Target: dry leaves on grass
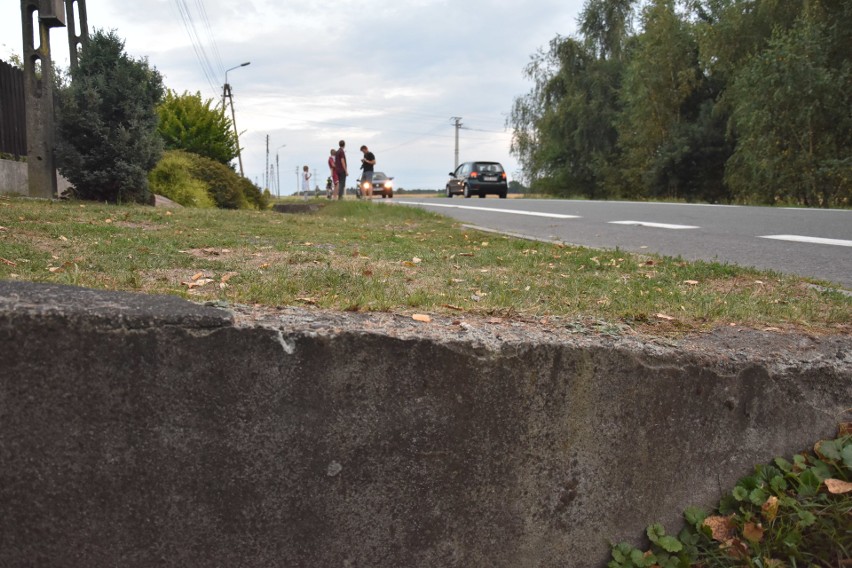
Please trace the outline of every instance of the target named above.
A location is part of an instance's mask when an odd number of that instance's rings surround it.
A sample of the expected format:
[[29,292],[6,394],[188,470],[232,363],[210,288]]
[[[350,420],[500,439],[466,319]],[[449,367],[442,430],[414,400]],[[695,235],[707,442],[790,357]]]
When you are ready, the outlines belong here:
[[826,479],[825,483],[829,493],[834,494],[843,494],[847,493],[852,492],[852,483],[840,480],[834,479]]
[[412,317],[413,320],[416,321],[423,323],[431,323],[433,319],[429,316],[424,314],[414,314]]

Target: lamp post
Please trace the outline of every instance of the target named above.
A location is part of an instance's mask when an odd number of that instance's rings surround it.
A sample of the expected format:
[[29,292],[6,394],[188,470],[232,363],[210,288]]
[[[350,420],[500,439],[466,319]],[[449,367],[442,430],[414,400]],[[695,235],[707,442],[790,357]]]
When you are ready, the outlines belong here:
[[234,129],[235,136],[237,144],[237,153],[240,169],[240,175],[244,178],[244,173],[239,142],[239,136],[235,120],[235,113],[232,94],[230,85],[228,82],[228,72],[232,70],[250,65],[250,62],[245,62],[226,70],[225,75],[225,82],[223,88],[222,111],[224,115],[225,109],[225,100],[227,96],[230,103],[232,114],[232,122]]
[[276,150],[276,158],[275,162],[276,174],[277,177],[276,182],[276,193],[278,198],[280,198],[280,173],[279,154],[279,150],[287,146],[287,144],[281,144]]

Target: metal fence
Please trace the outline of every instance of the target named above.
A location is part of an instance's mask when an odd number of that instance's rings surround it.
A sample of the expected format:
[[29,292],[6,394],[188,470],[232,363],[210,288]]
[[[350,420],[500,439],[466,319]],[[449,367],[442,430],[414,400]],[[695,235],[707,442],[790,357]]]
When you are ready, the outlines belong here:
[[10,154],[17,158],[27,155],[26,138],[26,119],[24,85],[24,72],[0,60],[0,153]]

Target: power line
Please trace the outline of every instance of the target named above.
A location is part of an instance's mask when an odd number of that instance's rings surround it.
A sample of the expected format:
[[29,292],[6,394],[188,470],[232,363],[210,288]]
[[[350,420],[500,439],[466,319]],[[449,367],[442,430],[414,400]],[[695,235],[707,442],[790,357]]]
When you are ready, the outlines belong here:
[[218,81],[216,78],[216,73],[212,66],[194,24],[193,18],[187,5],[185,0],[174,0],[174,4],[177,9],[189,38],[204,75],[213,92],[218,93]]

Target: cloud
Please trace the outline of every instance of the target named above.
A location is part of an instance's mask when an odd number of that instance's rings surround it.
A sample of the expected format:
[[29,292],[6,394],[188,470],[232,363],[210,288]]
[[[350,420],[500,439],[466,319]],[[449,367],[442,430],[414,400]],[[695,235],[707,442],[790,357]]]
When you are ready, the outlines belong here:
[[[531,55],[558,34],[570,35],[583,0],[529,0],[522,5],[506,0],[338,0],[333,3],[283,2],[276,0],[195,0],[142,0],[118,3],[113,0],[87,0],[89,26],[114,30],[126,40],[126,50],[134,57],[145,57],[163,74],[166,86],[179,91],[202,92],[203,97],[220,100],[225,69],[249,60],[252,65],[229,72],[247,177],[263,182],[266,175],[266,139],[269,135],[272,163],[278,151],[283,184],[289,174],[295,190],[295,168],[308,163],[323,178],[328,150],[344,137],[353,149],[366,142],[376,154],[380,166],[406,188],[443,188],[449,170],[453,168],[455,133],[450,117],[461,116],[467,129],[460,131],[461,159],[498,159],[513,173],[518,165],[508,151],[511,135],[503,130],[513,99],[531,88],[521,74]],[[0,31],[7,44],[20,44],[19,4],[7,3],[0,8]],[[67,46],[62,30],[53,30],[54,59],[67,65]],[[203,72],[196,49],[207,62],[207,73]],[[187,7],[189,19],[183,20],[179,6]],[[202,44],[194,47],[190,37],[196,37]]]

